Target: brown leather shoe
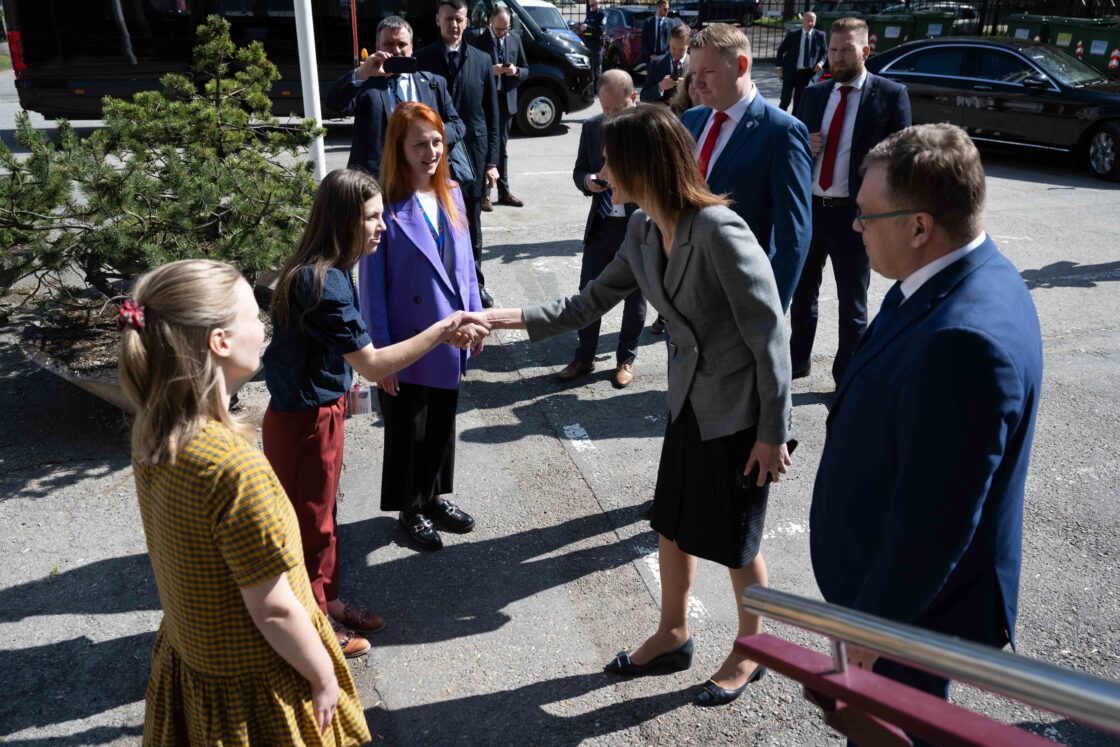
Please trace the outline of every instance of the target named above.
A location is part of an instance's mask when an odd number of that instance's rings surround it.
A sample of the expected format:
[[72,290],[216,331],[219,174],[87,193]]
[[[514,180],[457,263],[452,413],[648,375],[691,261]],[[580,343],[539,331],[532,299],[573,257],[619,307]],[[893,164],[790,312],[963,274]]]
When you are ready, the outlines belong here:
[[578,360],[574,360],[563,369],[556,375],[556,379],[563,382],[570,381],[590,373],[595,369],[594,362],[589,363]]
[[344,655],[347,659],[360,657],[368,653],[371,647],[370,643],[364,638],[335,621],[332,620],[331,623],[335,633],[338,644]]
[[524,206],[523,202],[511,194],[507,194],[499,197],[498,204],[519,208]]
[[614,386],[619,389],[625,388],[633,381],[635,377],[633,364],[619,364],[614,377]]
[[493,205],[491,199],[488,197],[483,197],[481,204],[481,210],[484,212],[493,212]]
[[385,626],[385,620],[381,615],[362,606],[355,606],[351,604],[345,604],[343,616],[337,620],[338,622],[355,631],[368,634],[380,632]]

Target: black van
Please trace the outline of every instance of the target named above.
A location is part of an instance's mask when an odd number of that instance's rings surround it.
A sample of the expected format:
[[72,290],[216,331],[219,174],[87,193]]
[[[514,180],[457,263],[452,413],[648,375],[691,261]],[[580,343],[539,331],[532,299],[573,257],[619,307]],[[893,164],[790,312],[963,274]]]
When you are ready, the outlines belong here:
[[[282,75],[272,93],[276,115],[303,115],[293,0],[2,0],[21,107],[53,118],[100,119],[102,96],[128,97],[139,91],[158,88],[158,79],[167,72],[188,72],[196,28],[211,14],[220,14],[231,23],[234,42],[261,41]],[[594,98],[587,48],[544,32],[514,0],[500,0],[512,10],[515,28],[521,33],[530,66],[530,77],[522,84],[517,123],[524,134],[544,134],[554,129],[563,114],[588,107]],[[434,19],[437,0],[312,0],[321,92],[354,64],[350,2],[355,2],[360,45],[373,51],[375,27],[385,15],[402,15],[414,25],[416,49],[439,38]],[[484,23],[491,0],[476,0],[469,5],[472,22]]]

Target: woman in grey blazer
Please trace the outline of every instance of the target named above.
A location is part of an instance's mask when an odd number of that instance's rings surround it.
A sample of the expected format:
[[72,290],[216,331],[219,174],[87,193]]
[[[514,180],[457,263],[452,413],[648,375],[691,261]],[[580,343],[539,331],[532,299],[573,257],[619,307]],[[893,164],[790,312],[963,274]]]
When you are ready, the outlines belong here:
[[[600,174],[610,182],[615,202],[636,202],[641,209],[630,220],[627,236],[614,261],[578,295],[523,309],[490,310],[486,315],[493,327],[527,328],[533,341],[583,327],[612,309],[638,287],[665,319],[669,331],[668,420],[650,522],[659,535],[662,602],[659,630],[635,650],[620,652],[605,669],[625,676],[689,668],[694,646],[688,631],[687,605],[698,557],[728,566],[740,622],[736,637],[759,633],[762,620],[746,613],[738,599],[748,584],[766,583],[766,569],[760,549],[770,479],[776,482],[791,463],[786,444],[791,432],[790,364],[787,331],[775,281],[766,254],[743,220],[727,207],[727,200],[710,192],[695,165],[690,134],[665,107],[644,104],[605,121],[602,132],[607,163]],[[699,692],[695,701],[702,706],[729,703],[766,670],[733,650]]]

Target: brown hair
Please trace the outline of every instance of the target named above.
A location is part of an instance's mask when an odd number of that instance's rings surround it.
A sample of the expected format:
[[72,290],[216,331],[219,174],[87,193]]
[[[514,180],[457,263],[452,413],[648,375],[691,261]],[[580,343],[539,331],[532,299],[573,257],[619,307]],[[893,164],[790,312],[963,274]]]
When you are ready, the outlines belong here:
[[689,88],[694,77],[694,72],[689,69],[681,79],[674,94],[668,103],[670,110],[679,117],[686,111],[697,104],[693,102],[689,93]]
[[861,36],[865,43],[868,38],[868,26],[866,21],[857,17],[844,17],[834,21],[831,26],[831,33],[849,33]]
[[942,123],[911,126],[889,136],[874,147],[866,156],[861,166],[861,174],[876,164],[885,166],[888,187],[899,208],[928,211],[952,239],[963,242],[975,238],[982,229],[982,217],[986,193],[986,178],[977,148],[963,130],[953,125]]
[[729,58],[744,55],[751,59],[752,54],[750,41],[741,29],[724,23],[716,23],[705,27],[690,38],[689,49],[700,49],[710,46],[715,48]]
[[137,303],[143,305],[145,321],[143,328],[124,327],[117,366],[123,392],[138,412],[132,428],[132,457],[143,465],[174,464],[178,453],[210,421],[220,422],[248,440],[252,438],[253,430],[230,415],[221,395],[220,371],[210,355],[209,336],[214,329],[232,325],[236,317],[235,286],[244,280],[233,266],[210,260],[181,260],[164,265],[139,277],[132,293]]
[[684,40],[688,40],[691,34],[691,30],[688,25],[681,23],[674,26],[670,31],[669,35],[671,39]]
[[624,111],[606,120],[602,129],[604,148],[612,179],[626,192],[641,196],[643,201],[657,204],[661,209],[674,212],[728,204],[728,200],[710,191],[694,160],[691,134],[665,106],[653,104],[643,104]]
[[311,211],[310,218],[295,252],[286,261],[282,269],[272,297],[270,315],[274,322],[289,323],[293,285],[299,272],[308,265],[313,268],[312,302],[303,309],[300,320],[317,305],[321,297],[326,274],[331,267],[349,271],[364,254],[366,243],[363,227],[365,202],[381,194],[381,188],[368,173],[354,169],[339,169],[328,174],[319,186]]
[[431,181],[431,186],[449,223],[459,230],[466,225],[451,197],[448,155],[450,148],[446,141],[444,124],[435,110],[425,104],[414,102],[406,102],[398,105],[389,119],[381,161],[381,180],[388,203],[397,203],[414,194],[408,164],[404,152],[409,129],[414,122],[421,121],[437,130],[444,142],[444,152]]

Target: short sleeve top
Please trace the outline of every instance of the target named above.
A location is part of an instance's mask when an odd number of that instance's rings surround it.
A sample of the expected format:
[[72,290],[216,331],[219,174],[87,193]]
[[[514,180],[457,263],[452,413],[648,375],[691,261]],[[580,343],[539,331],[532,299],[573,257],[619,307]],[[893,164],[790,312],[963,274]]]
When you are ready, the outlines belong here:
[[265,376],[273,410],[289,412],[332,404],[347,392],[352,383],[352,369],[342,356],[360,349],[371,343],[359,310],[358,296],[351,273],[335,268],[328,269],[324,279],[321,297],[315,303],[314,270],[310,265],[299,270],[291,286],[290,315],[286,322],[273,321],[273,335],[264,355]]

